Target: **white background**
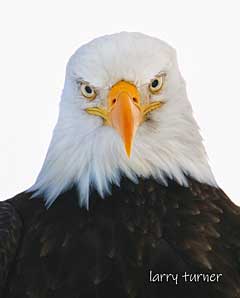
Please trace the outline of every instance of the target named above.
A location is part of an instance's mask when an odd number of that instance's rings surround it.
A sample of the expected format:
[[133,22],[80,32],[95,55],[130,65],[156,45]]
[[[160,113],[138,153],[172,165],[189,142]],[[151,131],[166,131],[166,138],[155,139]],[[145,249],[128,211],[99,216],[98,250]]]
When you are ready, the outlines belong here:
[[219,184],[236,203],[240,204],[240,185],[238,168],[240,164],[240,143],[239,138],[240,120],[240,23],[238,1],[202,1],[183,0],[133,1],[120,0],[116,1],[69,1],[32,1],[4,1],[0,8],[0,152],[0,200],[6,199],[31,186],[35,180],[44,159],[58,112],[58,105],[64,80],[66,62],[74,50],[82,44],[100,35],[121,31],[140,31],[160,38],[168,42],[177,49],[179,63],[187,84],[188,94],[193,106],[197,120],[201,128],[212,167]]

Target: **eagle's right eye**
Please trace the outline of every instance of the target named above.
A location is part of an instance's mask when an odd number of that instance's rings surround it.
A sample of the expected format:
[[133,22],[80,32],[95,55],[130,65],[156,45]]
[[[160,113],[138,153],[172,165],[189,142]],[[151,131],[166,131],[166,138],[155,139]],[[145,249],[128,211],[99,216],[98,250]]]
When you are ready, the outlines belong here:
[[96,93],[93,87],[86,83],[81,83],[80,89],[83,96],[88,99],[91,100],[95,99],[96,95]]

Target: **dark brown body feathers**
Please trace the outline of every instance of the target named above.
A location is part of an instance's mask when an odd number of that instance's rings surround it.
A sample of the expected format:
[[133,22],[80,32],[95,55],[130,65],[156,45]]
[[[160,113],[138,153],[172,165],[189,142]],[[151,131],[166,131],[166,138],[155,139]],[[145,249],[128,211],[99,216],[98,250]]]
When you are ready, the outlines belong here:
[[[61,195],[49,209],[45,208],[43,198],[30,199],[31,194],[23,193],[0,204],[0,297],[5,298],[109,298],[153,298],[162,297],[166,298],[183,297],[227,298],[240,297],[240,208],[234,205],[221,190],[189,179],[189,187],[183,187],[170,180],[167,188],[153,180],[147,179],[135,184],[127,180],[123,180],[120,187],[114,187],[111,197],[100,199],[96,194],[92,195],[89,211],[79,208],[77,194],[74,188]],[[155,273],[219,273],[224,274],[219,282],[207,283],[188,283],[180,282],[177,286],[173,281],[153,283],[149,281],[150,270]]]

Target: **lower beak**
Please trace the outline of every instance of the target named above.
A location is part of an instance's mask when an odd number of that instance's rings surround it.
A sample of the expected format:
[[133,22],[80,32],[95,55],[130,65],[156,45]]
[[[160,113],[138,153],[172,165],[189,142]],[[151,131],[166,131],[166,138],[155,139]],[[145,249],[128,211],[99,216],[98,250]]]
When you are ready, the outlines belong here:
[[142,118],[142,113],[141,111],[134,101],[137,99],[130,94],[123,90],[114,100],[112,104],[110,113],[109,114],[109,121],[113,128],[114,127],[121,137],[125,146],[126,153],[130,158],[132,147],[133,141],[138,127],[141,122]]

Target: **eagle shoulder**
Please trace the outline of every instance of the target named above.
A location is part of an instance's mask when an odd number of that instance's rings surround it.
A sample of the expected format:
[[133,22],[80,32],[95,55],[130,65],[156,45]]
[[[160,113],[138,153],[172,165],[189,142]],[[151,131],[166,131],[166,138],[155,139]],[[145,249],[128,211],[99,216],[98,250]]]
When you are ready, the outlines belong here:
[[0,297],[3,292],[14,261],[20,241],[23,226],[22,221],[18,213],[13,205],[8,200],[6,201],[0,202]]
[[173,245],[195,272],[217,273],[222,274],[221,282],[212,285],[218,292],[219,297],[240,297],[240,208],[233,203],[221,189],[189,179],[189,187],[176,187],[168,196],[165,201],[167,207],[165,217],[166,221],[165,230],[165,235],[170,243]]

